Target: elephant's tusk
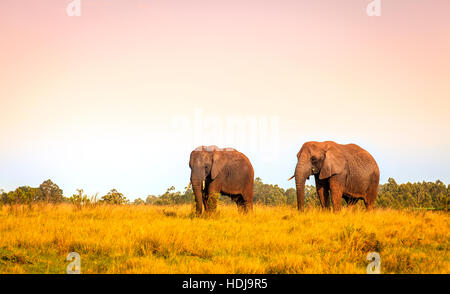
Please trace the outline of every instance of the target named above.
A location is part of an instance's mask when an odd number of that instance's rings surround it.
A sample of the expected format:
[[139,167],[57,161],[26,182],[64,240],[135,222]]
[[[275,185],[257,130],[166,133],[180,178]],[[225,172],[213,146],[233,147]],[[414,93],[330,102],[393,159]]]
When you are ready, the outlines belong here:
[[202,189],[205,190],[205,182],[203,179],[202,185]]
[[191,182],[189,182],[189,183],[186,190],[190,190],[189,189],[191,185]]
[[295,173],[293,176],[288,179],[289,182],[293,177],[294,179],[295,175]]

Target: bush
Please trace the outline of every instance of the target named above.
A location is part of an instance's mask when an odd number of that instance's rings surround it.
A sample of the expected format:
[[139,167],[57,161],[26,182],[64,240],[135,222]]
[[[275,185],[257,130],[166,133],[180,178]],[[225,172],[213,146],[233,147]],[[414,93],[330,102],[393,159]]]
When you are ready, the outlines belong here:
[[130,203],[129,202],[123,194],[118,192],[116,189],[112,189],[110,192],[101,198],[100,203],[111,204],[117,205]]

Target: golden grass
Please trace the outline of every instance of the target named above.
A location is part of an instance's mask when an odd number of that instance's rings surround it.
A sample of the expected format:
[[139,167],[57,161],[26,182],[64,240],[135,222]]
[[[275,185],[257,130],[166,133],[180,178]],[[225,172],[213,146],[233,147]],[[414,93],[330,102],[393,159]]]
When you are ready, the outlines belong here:
[[68,253],[74,251],[81,255],[81,273],[356,273],[365,274],[368,262],[365,258],[369,252],[375,251],[381,254],[381,273],[449,273],[449,214],[444,212],[421,212],[377,209],[372,212],[344,209],[338,214],[312,209],[299,214],[293,207],[271,207],[255,206],[253,213],[246,215],[238,214],[236,207],[220,204],[217,213],[208,217],[192,217],[192,206],[108,206],[104,205],[81,208],[69,205],[4,206],[0,208],[0,273],[65,273],[68,263],[65,259]]

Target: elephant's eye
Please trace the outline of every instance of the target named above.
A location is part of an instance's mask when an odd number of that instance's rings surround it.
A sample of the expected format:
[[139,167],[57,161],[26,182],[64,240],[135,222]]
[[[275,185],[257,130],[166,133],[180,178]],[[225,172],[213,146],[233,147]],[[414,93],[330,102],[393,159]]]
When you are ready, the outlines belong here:
[[316,162],[317,160],[317,159],[314,155],[311,159],[312,162]]

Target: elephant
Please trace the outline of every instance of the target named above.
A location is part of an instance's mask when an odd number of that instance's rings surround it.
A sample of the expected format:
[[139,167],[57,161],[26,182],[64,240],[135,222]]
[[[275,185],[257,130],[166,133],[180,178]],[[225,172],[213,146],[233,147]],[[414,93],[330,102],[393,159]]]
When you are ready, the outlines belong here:
[[314,175],[317,193],[322,208],[330,208],[330,193],[334,211],[339,211],[341,208],[341,199],[343,198],[349,206],[353,206],[362,198],[367,210],[373,209],[377,195],[380,174],[378,166],[371,154],[362,148],[355,144],[340,145],[332,141],[318,142],[313,141],[304,143],[297,155],[297,163],[294,174],[290,179],[295,178],[297,194],[297,202],[298,210],[303,210],[304,206],[305,182],[310,175]]
[[247,157],[243,154],[232,148],[226,148],[222,149],[215,146],[200,146],[191,152],[189,164],[191,171],[190,183],[192,183],[196,205],[196,214],[202,214],[202,202],[206,212],[215,211],[215,195],[219,193],[230,197],[237,205],[239,210],[245,212],[251,211],[253,207],[253,197],[254,171],[252,165]]

